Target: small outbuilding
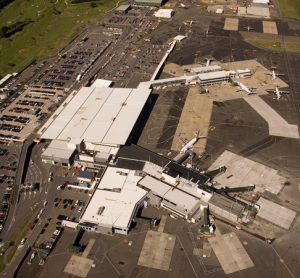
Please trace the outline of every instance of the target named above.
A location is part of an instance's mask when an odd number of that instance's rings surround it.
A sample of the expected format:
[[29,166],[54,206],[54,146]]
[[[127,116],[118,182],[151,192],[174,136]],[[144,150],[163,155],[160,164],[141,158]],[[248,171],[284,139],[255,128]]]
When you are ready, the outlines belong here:
[[154,16],[160,18],[171,18],[174,14],[174,10],[172,9],[160,9],[154,13]]
[[268,0],[253,0],[252,3],[255,4],[268,4],[271,2]]
[[150,6],[159,7],[163,5],[166,1],[164,0],[134,0],[134,4],[140,6]]
[[223,14],[224,13],[224,9],[223,8],[219,8],[216,10],[216,14]]
[[123,4],[116,8],[115,12],[119,14],[125,14],[131,9],[131,5],[129,4]]

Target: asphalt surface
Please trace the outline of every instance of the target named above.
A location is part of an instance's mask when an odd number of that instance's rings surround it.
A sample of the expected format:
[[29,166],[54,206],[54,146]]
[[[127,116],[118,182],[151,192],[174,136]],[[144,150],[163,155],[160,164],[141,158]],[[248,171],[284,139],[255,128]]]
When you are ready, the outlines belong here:
[[8,216],[6,222],[6,224],[1,232],[1,236],[4,241],[9,234],[11,228],[15,222],[16,218],[17,205],[19,200],[19,196],[20,186],[22,182],[22,179],[25,161],[26,159],[28,146],[31,144],[33,137],[32,135],[30,139],[30,137],[24,142],[18,163],[18,167],[12,192],[11,197],[11,205]]
[[[281,71],[286,72],[292,95],[283,106],[273,103],[284,117],[295,123],[299,123],[300,117],[299,103],[300,85],[298,79],[300,58],[298,54],[280,53],[259,49],[242,41],[241,35],[237,32],[223,31],[224,18],[209,17],[205,16],[201,17],[195,11],[181,9],[170,24],[163,25],[153,33],[151,39],[152,43],[162,44],[179,33],[185,34],[189,28],[184,26],[178,31],[184,20],[191,18],[196,21],[191,25],[191,34],[170,56],[168,61],[183,65],[203,61],[205,57],[210,56],[220,61],[224,62],[248,59],[256,59],[267,67],[277,64]],[[207,154],[197,162],[204,170],[226,149],[258,161],[281,171],[289,178],[290,185],[281,192],[279,197],[286,201],[287,206],[298,208],[299,192],[297,188],[300,176],[299,170],[300,160],[300,145],[298,140],[274,137],[268,136],[266,121],[261,118],[242,100],[235,100],[218,103],[214,103],[212,118],[212,125],[216,128],[208,134]],[[89,277],[117,277],[121,276],[128,277],[146,276],[151,277],[199,277],[206,274],[212,274],[216,277],[225,277],[214,254],[207,260],[192,256],[195,240],[189,236],[192,231],[185,222],[169,220],[165,231],[177,234],[177,241],[171,265],[170,273],[160,272],[156,270],[137,267],[136,264],[146,231],[146,227],[138,227],[129,236],[134,242],[133,248],[129,251],[128,246],[124,244],[123,237],[107,237],[99,235],[89,234],[85,240],[89,237],[96,237],[98,246],[91,256],[96,262],[97,267],[91,270]],[[238,234],[241,239],[247,243],[249,253],[255,262],[255,268],[243,272],[244,277],[263,277],[281,275],[285,277],[296,277],[300,275],[298,266],[299,252],[299,244],[297,240],[299,233],[299,223],[294,229],[276,240],[274,245],[269,245],[242,233]],[[16,185],[13,191],[13,202],[7,223],[2,232],[5,238],[14,228],[14,224],[19,222],[34,204],[48,200],[49,204],[54,201],[57,185],[61,183],[63,179],[58,176],[51,185],[47,182],[50,167],[44,167],[40,160],[40,146],[35,147],[32,154],[35,167],[41,171],[41,190],[30,202],[21,201],[17,207],[16,202],[22,177],[23,167],[26,157],[27,148],[33,138],[33,134],[25,144],[19,162],[19,167],[16,177]],[[43,268],[39,267],[36,262],[29,272],[20,272],[18,277],[38,277],[68,277],[63,272],[65,264],[70,255],[65,251],[74,233],[67,231],[63,235],[49,260]],[[36,225],[23,248],[13,262],[0,277],[13,277],[13,273],[41,232],[41,225]],[[160,142],[165,142],[154,146],[160,149],[168,149],[170,144],[165,139],[171,137],[177,120],[167,121],[164,127],[165,133],[161,135]],[[167,162],[167,158],[161,158],[155,153],[146,154],[142,151],[136,151],[135,156],[148,160]],[[257,32],[261,32],[261,21],[242,19],[239,28],[243,29],[250,24]],[[98,71],[105,59],[98,59],[95,66],[81,83],[77,84],[78,88],[83,83],[87,83]],[[287,23],[279,21],[279,33],[299,35],[295,28],[292,32]],[[52,205],[48,205],[42,217],[43,219],[51,215]],[[108,50],[105,55],[122,49],[121,40],[115,49]],[[168,115],[177,116],[178,112],[171,109]],[[228,231],[228,226],[219,224],[224,232]],[[208,24],[210,32],[205,36],[205,31]],[[178,103],[175,96],[171,103]],[[231,275],[239,278],[241,273]],[[268,103],[272,104],[272,100],[267,98]],[[126,146],[123,154],[126,156]]]

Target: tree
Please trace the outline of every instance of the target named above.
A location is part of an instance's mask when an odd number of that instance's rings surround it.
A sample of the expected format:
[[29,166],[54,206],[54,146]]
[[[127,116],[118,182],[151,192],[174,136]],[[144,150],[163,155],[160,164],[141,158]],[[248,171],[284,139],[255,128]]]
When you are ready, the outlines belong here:
[[92,8],[96,8],[97,6],[98,5],[94,2],[91,2],[90,5]]

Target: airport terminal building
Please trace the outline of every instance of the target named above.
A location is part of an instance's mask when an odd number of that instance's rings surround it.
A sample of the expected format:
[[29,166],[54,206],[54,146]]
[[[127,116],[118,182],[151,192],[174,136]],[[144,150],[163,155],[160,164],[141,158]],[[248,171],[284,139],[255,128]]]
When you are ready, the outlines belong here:
[[143,202],[147,194],[147,191],[137,186],[138,181],[142,178],[137,171],[120,168],[108,167],[105,172],[80,220],[79,227],[80,227],[88,231],[92,231],[104,234],[112,234],[117,233],[126,235],[129,231],[133,220],[138,210],[143,204]]
[[43,162],[67,166],[73,165],[75,154],[84,151],[86,155],[93,161],[97,154],[108,159],[110,156],[115,156],[120,146],[125,145],[129,140],[147,103],[152,89],[141,89],[98,87],[84,87],[77,91],[72,92],[57,110],[53,114],[37,133],[36,141],[46,140],[51,142],[42,155]]

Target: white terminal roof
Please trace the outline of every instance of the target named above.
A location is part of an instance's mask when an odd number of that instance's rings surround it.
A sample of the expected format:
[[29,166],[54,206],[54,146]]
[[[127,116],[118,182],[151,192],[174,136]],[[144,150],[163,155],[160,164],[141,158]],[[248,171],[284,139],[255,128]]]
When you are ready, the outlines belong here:
[[115,189],[123,190],[124,187],[129,185],[133,188],[135,187],[137,183],[141,178],[140,176],[135,176],[134,173],[136,171],[131,171],[127,169],[119,168],[108,167],[102,179],[97,188],[98,189],[112,190]]
[[151,92],[150,89],[109,88],[102,87],[83,87],[76,93],[72,93],[44,125],[39,131],[41,139],[54,139],[68,141],[74,139],[81,139],[88,143],[112,145],[124,145]]
[[42,154],[43,156],[52,157],[63,159],[69,159],[75,151],[76,147],[73,147],[65,141],[53,140]]
[[[125,228],[128,228],[137,203],[148,193],[144,190],[136,186],[141,177],[135,175],[135,171],[119,168],[108,167],[99,185],[91,199],[89,204],[84,213],[81,219],[88,222],[95,223],[102,226]],[[115,188],[119,188],[121,190],[109,191]]]
[[93,87],[110,87],[112,83],[112,81],[103,79],[96,79],[91,86],[91,87],[95,88]]
[[216,71],[214,72],[210,72],[198,74],[199,79],[202,80],[209,80],[214,79],[225,78],[229,76],[229,72],[227,71]]
[[196,67],[191,69],[191,72],[198,73],[203,73],[208,72],[217,71],[221,70],[221,67],[218,65],[208,65],[210,66]]
[[253,0],[252,3],[256,3],[269,4],[270,1],[268,0]]
[[168,18],[172,17],[172,16],[174,12],[174,10],[172,9],[159,9],[158,11],[154,12],[155,17],[159,17]]
[[185,210],[188,211],[192,210],[199,202],[199,198],[194,197],[190,195],[185,192],[181,191],[177,189],[173,189],[175,190],[169,190],[164,196],[164,200],[168,201],[174,204],[176,204],[177,207]]
[[[138,183],[144,188],[146,188],[151,191],[156,195],[174,204],[179,208],[183,209],[183,210],[187,209],[188,211],[193,209],[197,205],[199,201],[203,196],[198,193],[196,184],[192,187],[192,183],[186,180],[182,180],[179,186],[175,188],[157,179],[150,176],[146,176]],[[186,186],[188,182],[191,186]]]
[[163,182],[157,179],[150,176],[146,176],[138,183],[145,188],[146,188],[151,191],[156,195],[162,197],[170,190],[171,190],[171,187]]

